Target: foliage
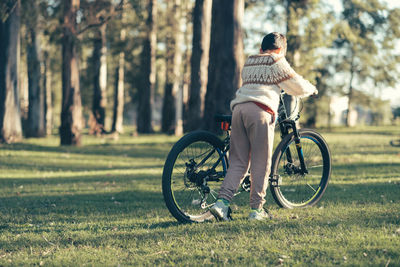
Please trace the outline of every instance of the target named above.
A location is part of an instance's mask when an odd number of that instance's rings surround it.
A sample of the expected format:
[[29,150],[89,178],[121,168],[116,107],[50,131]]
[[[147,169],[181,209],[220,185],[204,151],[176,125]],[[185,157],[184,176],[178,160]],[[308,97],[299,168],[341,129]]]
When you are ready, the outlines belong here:
[[399,227],[400,213],[399,177],[400,167],[399,149],[389,146],[389,141],[400,136],[399,128],[393,127],[368,127],[349,130],[344,128],[335,129],[333,133],[323,133],[329,143],[333,156],[333,169],[332,178],[325,195],[320,204],[314,208],[299,210],[278,209],[271,198],[266,202],[275,219],[264,222],[249,222],[246,218],[248,214],[247,200],[234,213],[235,221],[226,223],[215,222],[185,225],[178,224],[168,212],[162,198],[160,178],[165,157],[176,138],[156,135],[133,138],[122,134],[120,141],[85,137],[83,147],[59,147],[55,136],[44,139],[26,139],[23,143],[0,146],[0,265],[172,265],[228,265],[274,266],[280,264],[307,266],[329,266],[333,265],[350,266],[395,266],[400,264],[400,231]]
[[[260,38],[269,30],[285,32],[287,25],[298,25],[295,39],[301,44],[298,48],[301,64],[294,66],[298,72],[318,86],[321,99],[315,100],[308,100],[304,113],[305,122],[309,125],[313,125],[313,119],[318,115],[317,110],[329,107],[329,96],[335,94],[349,95],[350,75],[354,76],[352,83],[355,90],[362,91],[370,95],[381,89],[395,85],[400,79],[398,64],[400,57],[396,48],[400,35],[400,9],[389,9],[382,0],[369,1],[365,0],[343,1],[343,12],[337,15],[329,0],[309,0],[305,1],[283,0],[266,0],[260,1],[246,0],[244,18],[254,17],[250,26],[243,31],[247,51],[257,52]],[[80,72],[81,92],[84,115],[88,117],[92,101],[93,89],[92,75],[93,69],[89,61],[92,50],[93,27],[107,20],[108,75],[107,79],[108,89],[108,104],[107,116],[111,117],[112,98],[118,55],[122,48],[126,50],[126,73],[125,78],[126,104],[136,105],[138,100],[138,87],[141,77],[141,64],[140,59],[145,31],[145,1],[133,0],[125,0],[126,19],[123,23],[117,13],[120,0],[81,0],[79,15],[78,53],[80,58]],[[56,129],[60,125],[61,95],[61,39],[62,33],[61,16],[63,1],[57,0],[22,0],[21,65],[26,65],[25,59],[27,28],[32,22],[33,15],[27,11],[31,5],[39,5],[40,15],[38,26],[43,38],[41,44],[44,57],[49,60],[53,98],[54,124]],[[166,37],[171,31],[171,27],[167,25],[167,20],[171,15],[171,11],[167,9],[167,1],[158,0],[159,6],[157,28],[157,73],[153,124],[159,124],[160,109],[162,101],[164,85],[166,81]],[[184,58],[179,78],[181,87],[184,87],[187,80],[187,67],[191,49],[190,40],[191,32],[191,10],[195,1],[182,1],[184,25],[181,30],[185,30]],[[0,6],[0,17],[4,20],[15,5],[16,0],[2,0]],[[136,115],[129,106],[126,110],[127,123],[132,124]],[[124,42],[119,41],[119,34],[122,27],[127,28],[127,36]],[[20,71],[22,85],[27,84],[25,66]],[[295,16],[289,17],[287,7],[290,3],[294,9]],[[253,48],[249,48],[253,43],[258,45]]]
[[356,86],[360,90],[365,87],[370,88],[374,88],[368,93],[372,93],[378,88],[383,88],[386,86],[394,86],[399,77],[398,64],[400,56],[394,48],[396,41],[400,36],[398,16],[400,9],[388,9],[382,2],[377,0],[369,1],[343,1],[343,11],[341,16],[342,20],[335,26],[334,31],[337,37],[334,42],[334,46],[337,50],[337,63],[336,67],[337,71],[346,77],[354,75],[354,84],[348,84],[349,87]]
[[1,22],[5,22],[7,19],[10,13],[16,8],[18,1],[19,0],[5,0],[0,2],[0,18]]

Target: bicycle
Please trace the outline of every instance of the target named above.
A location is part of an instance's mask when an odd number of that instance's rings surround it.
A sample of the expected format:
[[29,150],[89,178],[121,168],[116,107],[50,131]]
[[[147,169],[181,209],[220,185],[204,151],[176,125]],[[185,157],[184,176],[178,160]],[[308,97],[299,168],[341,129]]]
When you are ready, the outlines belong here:
[[400,139],[396,139],[398,140],[392,140],[389,142],[391,146],[396,147],[400,147]]
[[[186,223],[191,222],[202,222],[214,218],[208,210],[216,201],[220,184],[224,179],[228,166],[228,156],[230,136],[231,115],[218,115],[215,120],[221,124],[221,129],[226,133],[226,137],[222,140],[216,135],[207,131],[194,131],[183,136],[172,148],[168,155],[164,166],[162,178],[162,190],[166,205],[171,214],[180,222]],[[273,153],[269,186],[274,200],[282,208],[303,208],[313,206],[319,202],[327,187],[331,172],[331,156],[329,148],[323,137],[313,129],[297,129],[296,122],[300,117],[300,112],[288,115],[283,102],[284,93],[281,92],[277,123],[280,130],[281,140]],[[251,175],[247,175],[243,180],[235,196],[250,191]]]

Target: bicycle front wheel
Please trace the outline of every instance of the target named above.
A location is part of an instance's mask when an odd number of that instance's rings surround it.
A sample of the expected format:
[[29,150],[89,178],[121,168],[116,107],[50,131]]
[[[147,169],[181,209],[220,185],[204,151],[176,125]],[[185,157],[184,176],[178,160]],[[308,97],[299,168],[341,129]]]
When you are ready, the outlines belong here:
[[331,172],[331,155],[327,144],[321,135],[310,129],[299,129],[301,148],[307,172],[304,172],[301,167],[299,154],[294,139],[294,134],[292,133],[285,137],[278,146],[273,156],[272,167],[272,176],[270,181],[272,194],[279,206],[286,208],[301,208],[313,206],[319,202],[325,191],[329,181]]
[[173,216],[180,222],[202,222],[213,218],[212,214],[209,212],[209,208],[215,203],[222,180],[225,174],[226,167],[226,156],[223,154],[224,144],[217,136],[209,132],[203,131],[197,131],[188,134],[183,137],[174,145],[169,154],[165,163],[162,178],[162,189],[166,205]]

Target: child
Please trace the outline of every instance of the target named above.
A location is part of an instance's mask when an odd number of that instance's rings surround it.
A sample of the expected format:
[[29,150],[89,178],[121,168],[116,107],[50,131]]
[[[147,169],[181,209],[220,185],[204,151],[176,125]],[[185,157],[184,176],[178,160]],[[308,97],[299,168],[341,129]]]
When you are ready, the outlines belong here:
[[263,209],[270,171],[273,145],[275,121],[279,103],[279,96],[282,89],[290,95],[303,97],[318,93],[317,89],[309,82],[304,79],[293,70],[285,59],[286,49],[286,37],[282,34],[274,32],[266,35],[263,39],[259,54],[251,56],[247,59],[242,71],[243,85],[237,90],[235,99],[231,101],[232,118],[230,148],[230,166],[220,189],[217,201],[209,211],[219,220],[229,220],[228,216],[229,204],[243,179],[247,173],[250,165],[251,184],[250,195],[250,209],[249,220],[262,220],[270,217]]

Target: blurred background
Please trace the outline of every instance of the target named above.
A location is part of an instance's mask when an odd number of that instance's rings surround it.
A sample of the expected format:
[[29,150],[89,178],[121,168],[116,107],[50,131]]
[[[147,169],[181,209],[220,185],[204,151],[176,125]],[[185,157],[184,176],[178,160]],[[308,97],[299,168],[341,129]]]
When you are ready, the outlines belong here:
[[111,134],[115,137],[127,130],[135,134],[159,132],[176,135],[197,129],[217,130],[213,118],[215,113],[230,113],[229,103],[240,84],[240,70],[247,56],[258,53],[262,37],[273,30],[286,34],[288,41],[287,59],[296,71],[318,87],[319,99],[305,99],[300,123],[304,127],[353,127],[359,125],[400,125],[400,119],[400,2],[393,0],[213,0],[0,0],[0,140],[11,144],[25,137],[44,137],[51,134],[58,134],[62,145],[79,145],[83,134],[103,135]]

